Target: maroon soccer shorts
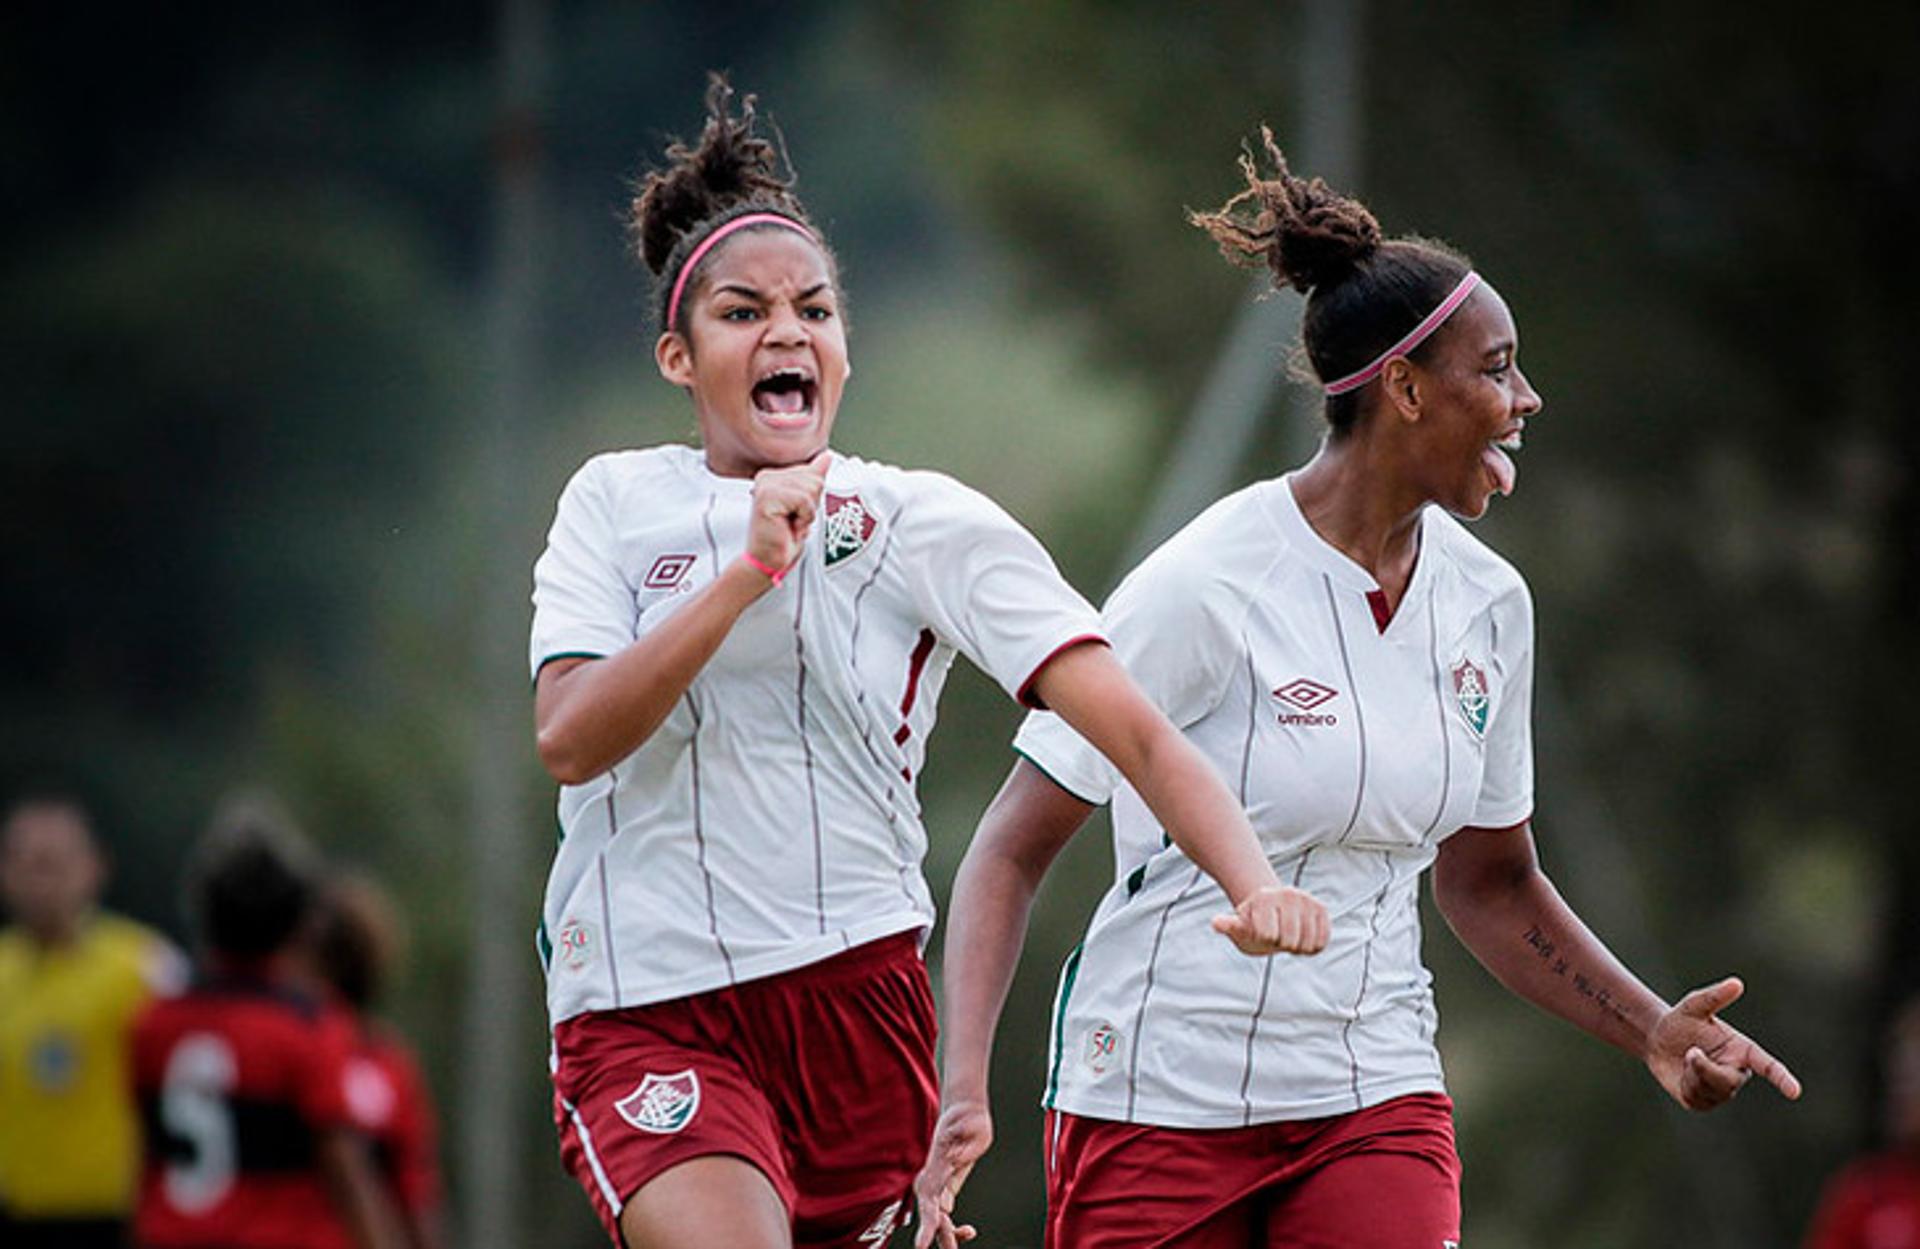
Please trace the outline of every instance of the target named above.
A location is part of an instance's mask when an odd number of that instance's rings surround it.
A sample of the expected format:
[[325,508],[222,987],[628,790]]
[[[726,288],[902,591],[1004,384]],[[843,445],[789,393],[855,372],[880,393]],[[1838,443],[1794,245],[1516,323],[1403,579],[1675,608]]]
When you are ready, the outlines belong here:
[[706,1155],[734,1155],[750,1161],[770,1179],[792,1216],[796,1247],[860,1249],[880,1242],[909,1212],[911,1183],[925,1157],[938,1107],[933,1000],[915,934],[902,932],[791,972],[680,999],[617,1011],[593,1012],[564,1021],[554,1030],[556,1113],[563,1162],[582,1186],[617,1246],[619,1210],[640,1187],[675,1164]]
[[1416,1094],[1341,1116],[1222,1129],[1174,1129],[1102,1120],[1049,1111],[1046,1117],[1048,1182],[1047,1249],[1449,1249],[1460,1240],[1459,1163],[1454,1142],[1450,1100],[1442,1094]]

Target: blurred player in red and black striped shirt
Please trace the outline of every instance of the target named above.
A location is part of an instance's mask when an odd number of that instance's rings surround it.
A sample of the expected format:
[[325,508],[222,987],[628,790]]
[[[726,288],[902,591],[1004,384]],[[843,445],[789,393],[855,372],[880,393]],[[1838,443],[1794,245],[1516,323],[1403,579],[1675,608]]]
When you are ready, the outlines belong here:
[[196,982],[186,994],[153,1005],[137,1024],[132,1052],[135,1085],[148,1133],[134,1235],[143,1249],[398,1249],[403,1243],[399,1222],[376,1176],[354,1107],[349,1075],[353,1036],[345,1018],[297,986],[302,941],[312,922],[316,875],[311,852],[268,806],[227,809],[196,850],[186,889],[201,947]]
[[370,1013],[400,961],[404,943],[404,929],[385,891],[366,877],[341,876],[323,890],[313,945],[316,969],[336,1008],[348,1017],[354,1043],[347,1088],[356,1118],[370,1134],[376,1167],[400,1209],[413,1249],[440,1249],[442,1237],[442,1188],[437,1153],[437,1133],[429,1091],[410,1047],[397,1031]]

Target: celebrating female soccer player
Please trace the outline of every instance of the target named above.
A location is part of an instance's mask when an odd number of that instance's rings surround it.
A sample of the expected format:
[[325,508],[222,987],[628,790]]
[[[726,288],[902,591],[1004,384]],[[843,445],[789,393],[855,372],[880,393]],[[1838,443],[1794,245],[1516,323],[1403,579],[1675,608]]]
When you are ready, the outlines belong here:
[[563,832],[543,908],[561,1152],[615,1241],[634,1249],[880,1244],[902,1217],[936,1112],[932,1003],[917,943],[934,911],[920,868],[926,842],[914,792],[944,675],[958,650],[1025,702],[1050,706],[1103,749],[1229,899],[1218,929],[1248,954],[1319,949],[1326,915],[1312,898],[1277,880],[1234,797],[1099,642],[1097,616],[1060,578],[1039,544],[987,499],[944,477],[830,455],[826,448],[849,367],[834,257],[753,125],[752,99],[734,116],[725,84],[715,81],[700,145],[668,148],[669,168],[647,177],[633,213],[641,257],[656,277],[657,367],[690,396],[702,442],[592,458],[566,487],[537,573],[532,648],[540,757],[559,782]]
[[1247,187],[1217,212],[1193,216],[1232,260],[1260,264],[1308,295],[1302,335],[1331,431],[1307,466],[1222,499],[1133,571],[1106,606],[1102,624],[1131,673],[1235,788],[1281,877],[1324,900],[1333,919],[1329,946],[1315,959],[1228,960],[1205,935],[1215,891],[1121,780],[1057,716],[1032,715],[1016,743],[1023,756],[985,817],[956,882],[947,947],[945,1102],[931,1158],[917,1185],[924,1217],[918,1244],[953,1245],[952,1195],[991,1137],[985,1086],[991,1041],[1039,874],[1096,803],[1113,800],[1118,877],[1061,977],[1047,1092],[1048,1244],[1054,1248],[1441,1245],[1459,1241],[1458,1159],[1434,1039],[1436,1013],[1419,950],[1417,879],[1431,863],[1437,904],[1461,939],[1511,990],[1643,1060],[1673,1098],[1696,1110],[1722,1103],[1756,1072],[1793,1098],[1800,1087],[1785,1067],[1716,1016],[1742,992],[1731,978],[1668,1005],[1616,961],[1559,897],[1534,857],[1531,747],[1532,609],[1522,577],[1453,518],[1474,519],[1516,483],[1512,453],[1542,402],[1519,369],[1516,326],[1503,299],[1456,252],[1422,239],[1386,239],[1363,205],[1291,175],[1270,134],[1271,179],[1243,158]]

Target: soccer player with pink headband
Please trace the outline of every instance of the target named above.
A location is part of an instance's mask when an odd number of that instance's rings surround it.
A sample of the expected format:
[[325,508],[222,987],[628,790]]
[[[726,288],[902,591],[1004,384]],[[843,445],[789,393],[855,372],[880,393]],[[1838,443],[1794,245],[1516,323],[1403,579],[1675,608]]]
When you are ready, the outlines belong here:
[[1277,879],[1237,801],[1201,755],[1134,686],[1101,638],[1097,615],[1060,577],[1041,546],[1001,509],[950,478],[830,454],[829,437],[849,367],[835,260],[743,101],[715,80],[702,139],[645,179],[633,211],[640,256],[655,276],[658,370],[690,397],[701,442],[595,456],[567,484],[536,572],[531,645],[539,755],[559,783],[562,832],[545,895],[543,927],[560,1151],[615,1242],[631,1249],[880,1245],[904,1219],[937,1109],[933,1005],[920,949],[934,910],[920,867],[927,843],[915,791],[948,665],[962,652],[1028,706],[1048,706],[1099,746],[1222,893],[1211,938],[1237,957],[1321,948],[1327,916],[1316,900]]
[[1643,1061],[1667,1093],[1692,1110],[1715,1107],[1757,1074],[1793,1099],[1800,1085],[1782,1064],[1717,1016],[1743,992],[1732,977],[1668,1004],[1618,963],[1561,898],[1535,859],[1531,741],[1533,610],[1521,575],[1463,527],[1516,485],[1511,454],[1542,402],[1517,365],[1518,335],[1505,301],[1453,250],[1421,239],[1388,239],[1362,204],[1292,175],[1270,133],[1262,133],[1273,176],[1242,158],[1247,187],[1218,211],[1191,217],[1233,262],[1261,266],[1307,295],[1302,338],[1331,429],[1309,464],[1221,499],[1134,570],[1106,604],[1101,626],[1131,673],[1235,789],[1280,877],[1323,900],[1333,921],[1328,946],[1314,958],[1225,959],[1207,933],[1220,897],[1130,788],[1060,717],[1036,711],[1015,741],[1022,758],[984,818],[956,880],[946,947],[943,1112],[918,1187],[921,1247],[970,1238],[952,1215],[955,1192],[992,1138],[985,1091],[992,1040],[1039,875],[1096,804],[1112,802],[1117,876],[1060,979],[1045,1100],[1049,1249],[1250,1249],[1255,1246],[1437,1249],[1460,1242],[1459,1161],[1434,1036],[1438,1019],[1420,951],[1417,883],[1431,865],[1437,904],[1460,939],[1511,990]]

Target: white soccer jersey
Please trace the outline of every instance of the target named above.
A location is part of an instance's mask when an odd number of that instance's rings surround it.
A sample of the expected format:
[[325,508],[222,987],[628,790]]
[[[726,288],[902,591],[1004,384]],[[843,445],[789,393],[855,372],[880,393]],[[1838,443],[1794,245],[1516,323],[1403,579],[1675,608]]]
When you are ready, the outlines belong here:
[[[601,777],[559,793],[562,836],[546,890],[542,932],[551,1020],[683,996],[796,968],[891,933],[930,926],[935,909],[920,869],[926,845],[915,789],[939,695],[955,651],[962,652],[1017,697],[1051,654],[1100,630],[1094,610],[1062,580],[1042,546],[993,502],[947,477],[835,456],[805,553],[780,586],[749,606],[653,737]],[[657,625],[744,549],[751,481],[713,475],[695,448],[666,446],[596,456],[566,486],[535,579],[531,666],[569,655],[611,656]]]
[[1521,576],[1438,507],[1422,514],[1419,557],[1401,605],[1383,629],[1377,621],[1375,580],[1311,529],[1284,479],[1260,483],[1218,502],[1152,555],[1115,591],[1102,616],[1106,632],[1132,675],[1208,757],[1239,796],[1282,880],[1315,893],[1331,914],[1331,942],[1320,955],[1248,959],[1208,926],[1228,905],[1223,892],[1167,840],[1149,811],[1095,751],[1055,716],[1035,712],[1021,729],[1015,748],[1075,795],[1113,805],[1117,878],[1063,972],[1053,1031],[1047,1104],[1079,1115],[1176,1127],[1205,1128],[1325,1116],[1444,1086],[1433,1039],[1437,1020],[1421,951],[1416,885],[1441,840],[1463,826],[1509,827],[1531,816],[1531,604]]

